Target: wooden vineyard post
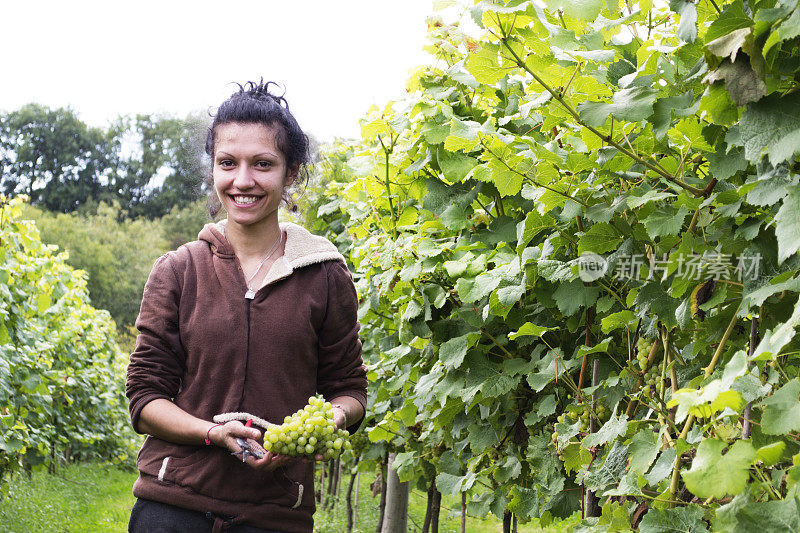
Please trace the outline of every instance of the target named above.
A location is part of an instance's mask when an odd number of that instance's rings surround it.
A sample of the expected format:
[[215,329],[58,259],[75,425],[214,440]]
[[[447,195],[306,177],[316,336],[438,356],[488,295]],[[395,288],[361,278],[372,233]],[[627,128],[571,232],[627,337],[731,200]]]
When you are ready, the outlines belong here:
[[409,483],[400,481],[397,471],[392,466],[397,453],[389,453],[387,473],[386,493],[386,502],[385,511],[383,519],[382,533],[406,533],[407,529],[409,489]]

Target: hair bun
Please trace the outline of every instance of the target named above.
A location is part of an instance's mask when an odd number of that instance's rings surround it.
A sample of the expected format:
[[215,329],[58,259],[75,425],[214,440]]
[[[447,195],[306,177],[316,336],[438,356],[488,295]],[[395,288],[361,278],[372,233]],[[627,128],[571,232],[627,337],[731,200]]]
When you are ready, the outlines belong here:
[[283,91],[280,95],[272,93],[269,89],[271,85],[273,85],[278,88],[282,87],[276,82],[270,81],[264,82],[263,76],[258,83],[251,81],[246,82],[244,85],[238,84],[239,88],[238,95],[248,95],[263,100],[271,100],[288,110],[289,106],[287,101],[284,97],[286,91],[284,86]]

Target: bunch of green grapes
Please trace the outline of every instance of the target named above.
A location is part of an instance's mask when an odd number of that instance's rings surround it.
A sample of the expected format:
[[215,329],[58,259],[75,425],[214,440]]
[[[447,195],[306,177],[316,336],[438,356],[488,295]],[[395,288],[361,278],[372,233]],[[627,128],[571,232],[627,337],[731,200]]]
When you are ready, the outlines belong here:
[[[591,403],[583,403],[581,404],[568,406],[566,410],[557,417],[558,422],[565,422],[572,424],[579,420],[581,424],[580,431],[585,433],[589,431],[589,425],[591,413]],[[596,408],[596,413],[599,424],[605,423],[610,417],[610,411],[607,406],[597,401]],[[557,442],[558,434],[556,429],[552,435],[553,444]]]
[[653,345],[653,340],[643,337],[639,337],[637,344],[637,358],[640,370],[643,372],[648,369],[647,368],[648,357]]
[[334,421],[332,405],[320,397],[309,397],[308,405],[291,415],[286,417],[282,425],[273,425],[264,433],[264,449],[279,454],[293,456],[309,456],[322,455],[324,459],[332,459],[342,452],[353,448],[348,439],[349,433],[345,430],[336,428]]
[[653,386],[657,385],[661,375],[661,370],[659,365],[654,364],[653,366],[644,373],[645,386]]

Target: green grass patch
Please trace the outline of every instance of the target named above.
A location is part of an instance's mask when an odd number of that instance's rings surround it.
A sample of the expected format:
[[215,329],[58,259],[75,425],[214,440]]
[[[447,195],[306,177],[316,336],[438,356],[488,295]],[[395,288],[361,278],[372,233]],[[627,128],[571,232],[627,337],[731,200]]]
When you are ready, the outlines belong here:
[[42,471],[34,472],[30,478],[25,474],[19,474],[7,480],[8,492],[0,502],[0,519],[4,533],[60,533],[64,532],[97,533],[126,532],[130,512],[135,500],[131,492],[133,483],[137,477],[137,472],[106,465],[88,463],[63,466],[55,475]]

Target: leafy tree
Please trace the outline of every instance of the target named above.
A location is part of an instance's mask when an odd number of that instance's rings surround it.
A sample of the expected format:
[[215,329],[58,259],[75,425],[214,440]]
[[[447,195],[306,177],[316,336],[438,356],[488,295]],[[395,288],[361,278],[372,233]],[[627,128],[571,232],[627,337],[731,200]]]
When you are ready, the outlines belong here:
[[206,223],[210,222],[205,199],[200,199],[184,207],[174,206],[169,213],[160,218],[160,222],[162,226],[163,235],[166,240],[169,249],[175,249],[185,243],[196,240],[200,231]]
[[205,192],[203,181],[209,171],[204,159],[204,142],[209,120],[197,115],[179,119],[167,116],[138,115],[133,119],[121,119],[117,124],[120,161],[118,169],[111,177],[108,187],[108,198],[118,198],[131,217],[144,216],[153,219],[165,215],[175,206],[185,207],[201,197]]
[[87,127],[71,109],[52,109],[36,104],[30,104],[0,117],[0,186],[6,195],[27,194],[32,203],[54,211],[65,212],[72,211],[88,199],[99,197],[115,154],[112,149],[113,144],[107,133],[100,129]]
[[33,207],[28,207],[24,214],[35,221],[43,242],[56,245],[67,252],[66,261],[75,268],[85,271],[89,275],[87,284],[92,303],[95,307],[108,310],[122,330],[132,326],[138,314],[144,284],[155,260],[169,249],[159,221],[149,221],[145,219],[127,220],[118,204],[109,205],[101,202],[95,214],[55,214]]

